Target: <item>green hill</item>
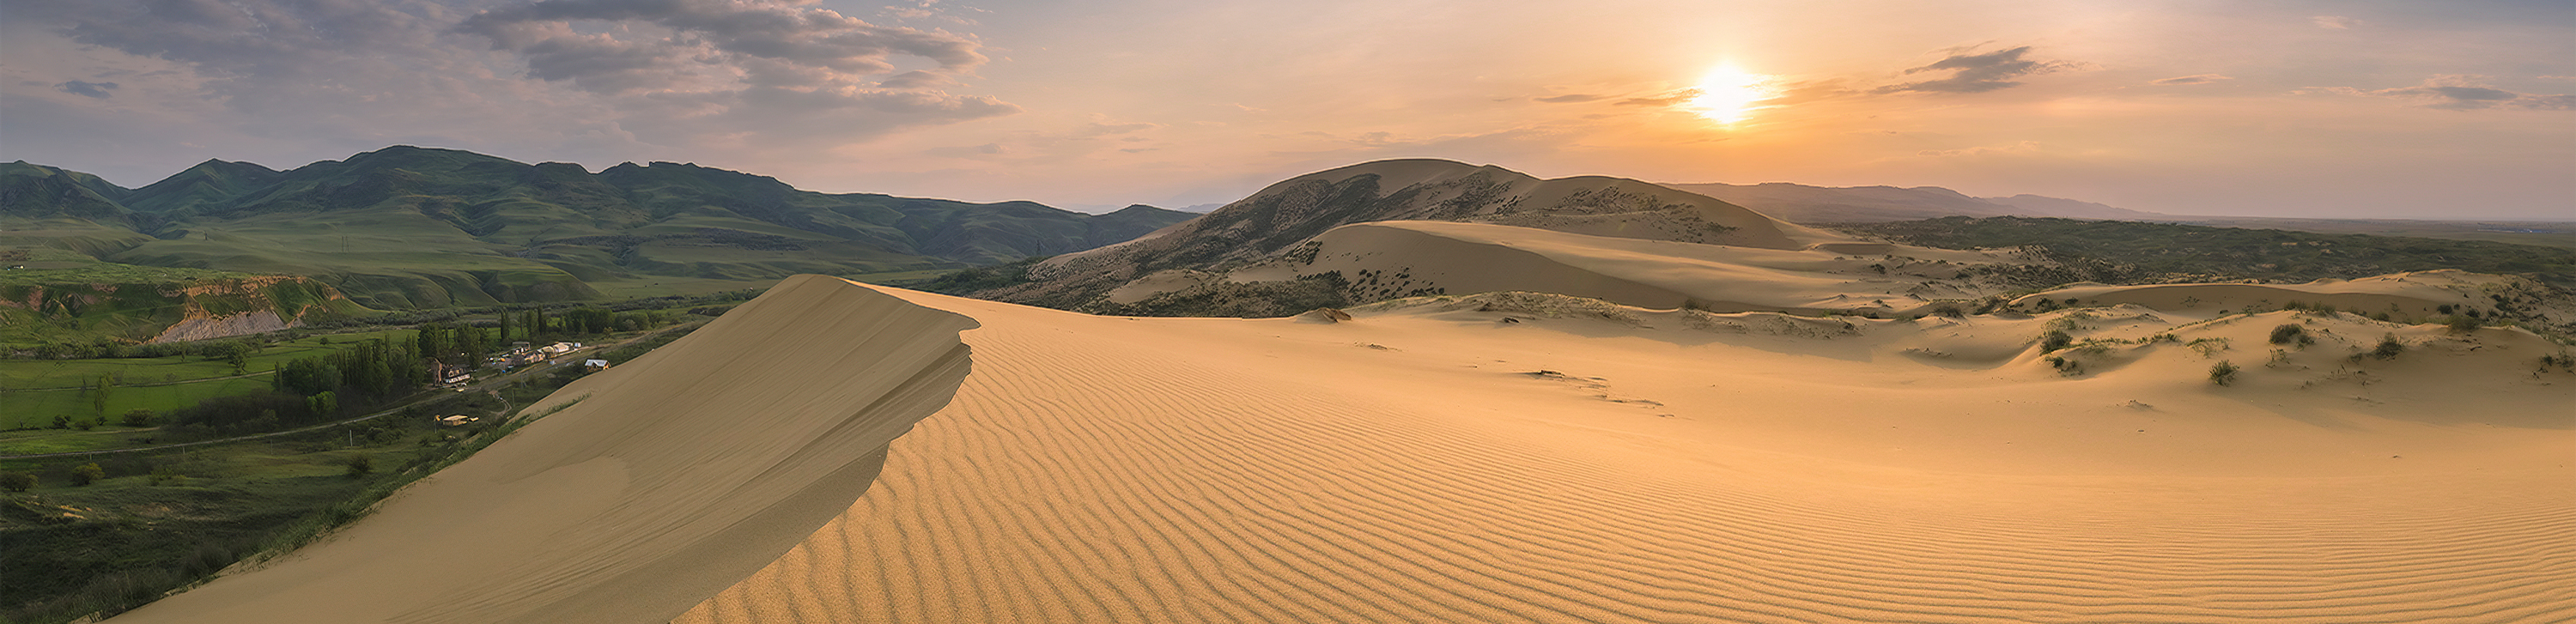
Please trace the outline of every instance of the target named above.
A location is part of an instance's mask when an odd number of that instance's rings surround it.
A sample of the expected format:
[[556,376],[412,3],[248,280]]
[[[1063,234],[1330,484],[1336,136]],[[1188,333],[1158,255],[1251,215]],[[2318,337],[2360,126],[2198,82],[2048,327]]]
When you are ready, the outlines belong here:
[[274,183],[281,173],[253,163],[214,160],[210,159],[178,174],[135,190],[120,201],[129,208],[139,212],[167,212],[203,204],[223,202]]
[[524,163],[465,151],[397,146],[280,172],[249,163],[212,160],[130,192],[75,172],[19,162],[0,173],[0,248],[66,248],[112,263],[309,277],[337,288],[355,303],[380,310],[602,298],[605,294],[664,294],[677,289],[737,289],[801,272],[853,276],[936,271],[1069,252],[1115,243],[1196,215],[1137,206],[1111,215],[1086,215],[1028,202],[986,204],[868,194],[835,195],[799,190],[773,178],[679,163],[621,164],[596,173],[570,163]]
[[0,165],[0,217],[40,219],[65,217],[94,221],[124,221],[130,211],[116,200],[130,192],[89,174],[32,164],[22,160]]

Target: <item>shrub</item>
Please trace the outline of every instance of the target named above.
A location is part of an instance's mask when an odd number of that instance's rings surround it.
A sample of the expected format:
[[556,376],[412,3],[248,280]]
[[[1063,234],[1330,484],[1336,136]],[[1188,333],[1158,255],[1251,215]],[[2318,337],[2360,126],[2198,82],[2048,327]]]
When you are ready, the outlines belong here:
[[98,463],[89,463],[71,469],[71,477],[75,486],[87,486],[100,479],[105,478],[105,471]]
[[347,460],[347,475],[351,477],[362,477],[373,472],[372,458],[366,455],[357,455]]
[[2042,336],[2041,345],[2041,351],[2046,354],[2066,347],[2073,343],[2071,336],[2064,331],[2052,329]]
[[2396,358],[2406,350],[2406,344],[2393,333],[2388,333],[2379,341],[2370,353],[2373,357],[2384,360]]
[[2478,318],[2465,315],[2452,315],[2445,324],[2448,330],[2455,333],[2469,333],[2481,327],[2485,324]]
[[2191,341],[2185,344],[2204,357],[2214,357],[2216,353],[2232,349],[2228,338],[2210,337],[2192,339]]
[[2220,386],[2228,386],[2233,384],[2240,368],[2228,361],[2222,361],[2213,365],[2209,370],[2209,380],[2213,383]]
[[2270,344],[2281,345],[2295,343],[2307,337],[2302,324],[2291,323],[2277,326],[2271,330],[2268,341]]
[[2077,359],[2054,356],[2050,356],[2043,359],[2050,364],[2061,376],[2074,377],[2084,375],[2084,364]]
[[152,425],[157,416],[151,409],[138,408],[125,413],[121,418],[121,425],[132,427],[146,427]]
[[1953,303],[1939,303],[1931,307],[1930,313],[1935,316],[1957,319],[1966,317],[1966,312],[1960,305]]
[[37,478],[33,474],[14,473],[0,473],[0,489],[4,489],[10,492],[26,492],[37,485]]

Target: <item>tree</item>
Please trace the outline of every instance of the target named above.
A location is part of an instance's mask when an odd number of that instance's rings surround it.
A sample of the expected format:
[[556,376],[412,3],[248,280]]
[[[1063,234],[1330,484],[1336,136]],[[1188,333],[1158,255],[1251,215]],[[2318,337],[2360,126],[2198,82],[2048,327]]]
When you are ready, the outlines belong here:
[[99,377],[93,386],[92,397],[94,412],[99,416],[104,417],[109,398],[116,385],[116,381],[113,374],[106,374]]
[[248,364],[247,359],[253,350],[249,345],[236,342],[234,343],[226,343],[222,351],[222,358],[233,370],[236,375],[244,373]]
[[87,486],[100,479],[105,478],[105,471],[98,463],[87,463],[72,469],[71,476],[73,483],[77,486]]
[[121,425],[132,427],[144,427],[151,426],[156,418],[155,411],[145,408],[138,408],[129,411],[122,416]]
[[13,473],[0,473],[0,489],[4,489],[10,492],[26,492],[37,485],[37,478],[33,474]]
[[339,413],[339,403],[335,392],[325,391],[312,396],[307,399],[309,409],[316,418],[327,418]]

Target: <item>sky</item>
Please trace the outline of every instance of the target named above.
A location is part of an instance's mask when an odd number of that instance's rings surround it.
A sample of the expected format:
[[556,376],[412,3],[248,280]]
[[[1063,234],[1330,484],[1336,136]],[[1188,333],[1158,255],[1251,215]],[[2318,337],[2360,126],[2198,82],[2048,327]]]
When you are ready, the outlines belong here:
[[2043,194],[2169,214],[2360,218],[2576,220],[2576,3],[2541,1],[2419,1],[1655,0],[1514,1],[908,0],[897,2],[751,0],[11,0],[0,8],[0,161],[27,159],[138,187],[210,158],[288,168],[400,144],[464,149],[529,162],[687,162],[778,177],[803,189],[993,201],[1024,199],[1094,212],[1136,203],[1175,207],[1232,202],[1286,177],[1375,159],[1429,157],[1496,165],[1543,177],[1609,175],[1661,182],[1941,186],[1980,196]]

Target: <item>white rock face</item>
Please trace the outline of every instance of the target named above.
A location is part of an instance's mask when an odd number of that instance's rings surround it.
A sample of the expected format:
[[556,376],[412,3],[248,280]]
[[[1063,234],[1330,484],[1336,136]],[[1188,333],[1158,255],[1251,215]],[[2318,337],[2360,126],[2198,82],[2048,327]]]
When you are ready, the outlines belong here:
[[190,318],[173,325],[146,343],[159,343],[203,340],[276,331],[302,325],[301,320],[287,321],[273,311],[257,311],[221,317],[207,318]]

